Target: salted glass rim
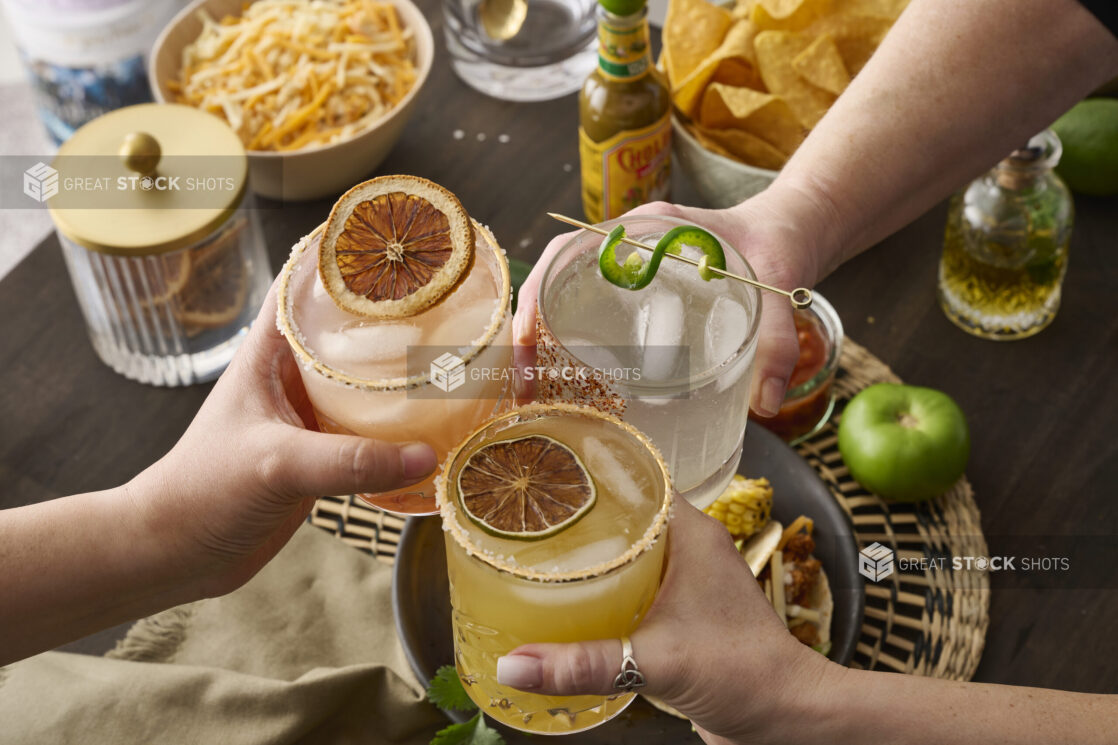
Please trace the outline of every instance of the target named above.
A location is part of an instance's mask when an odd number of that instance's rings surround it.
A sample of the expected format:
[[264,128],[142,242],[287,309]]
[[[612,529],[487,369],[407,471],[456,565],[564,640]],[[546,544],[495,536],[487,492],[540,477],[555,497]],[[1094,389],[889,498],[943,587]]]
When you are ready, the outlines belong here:
[[[310,246],[314,238],[324,230],[324,222],[295,244],[281,272],[277,294],[277,327],[288,342],[299,362],[324,377],[345,385],[365,390],[388,391],[408,390],[431,384],[430,370],[412,376],[389,378],[364,378],[347,373],[323,362],[304,344],[301,332],[294,318],[294,300],[290,285],[299,259]],[[475,232],[480,235],[494,254],[500,273],[501,288],[497,306],[482,336],[472,341],[466,351],[458,355],[464,364],[468,364],[491,346],[508,320],[511,300],[511,279],[507,260],[495,237],[487,227],[471,218]],[[475,256],[470,272],[476,268],[477,260]]]
[[[618,385],[638,395],[648,392],[664,395],[698,388],[728,371],[757,341],[762,299],[756,286],[747,285],[745,290],[752,298],[755,311],[742,344],[726,359],[694,375],[649,383],[618,382]],[[592,235],[589,231],[583,229],[578,231],[563,245],[545,268],[540,281],[537,305],[537,319],[561,346],[582,364],[593,367],[592,363],[574,352],[562,342],[547,318],[544,309],[550,286],[560,270],[561,259],[568,256],[577,246],[579,240]],[[646,221],[661,221],[676,225],[690,225],[694,224],[675,217],[656,215],[635,215],[627,218],[618,218],[601,223],[597,226],[607,230],[623,222]],[[715,232],[709,230],[721,244],[738,257],[744,266],[745,276],[753,280],[757,279],[756,273],[745,257],[731,244]],[[581,253],[596,250],[592,239]],[[738,282],[725,277],[724,282]],[[561,263],[563,269],[571,261]]]
[[[590,407],[561,403],[534,403],[521,406],[488,420],[450,450],[435,480],[435,494],[444,530],[451,535],[468,556],[500,572],[512,575],[520,579],[547,584],[559,584],[597,579],[630,564],[655,545],[665,532],[670,519],[675,497],[669,472],[660,451],[644,434],[629,424]],[[583,569],[560,572],[547,572],[518,565],[495,556],[477,546],[459,522],[457,501],[449,498],[448,483],[458,474],[454,467],[459,457],[483,434],[492,428],[556,415],[579,416],[602,421],[621,430],[637,441],[653,459],[662,478],[658,483],[662,491],[662,502],[646,532],[619,556]]]

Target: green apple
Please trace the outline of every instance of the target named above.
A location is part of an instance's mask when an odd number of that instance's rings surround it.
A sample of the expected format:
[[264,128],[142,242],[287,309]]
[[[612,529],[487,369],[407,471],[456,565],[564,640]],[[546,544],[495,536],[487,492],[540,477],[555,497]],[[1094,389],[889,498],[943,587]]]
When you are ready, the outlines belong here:
[[950,488],[964,472],[969,456],[969,432],[965,416],[953,399],[943,392],[929,388],[896,384],[882,383],[870,386],[856,395],[845,408],[840,421],[838,443],[841,454],[853,477],[868,490],[884,498],[906,501],[919,501],[936,497]]

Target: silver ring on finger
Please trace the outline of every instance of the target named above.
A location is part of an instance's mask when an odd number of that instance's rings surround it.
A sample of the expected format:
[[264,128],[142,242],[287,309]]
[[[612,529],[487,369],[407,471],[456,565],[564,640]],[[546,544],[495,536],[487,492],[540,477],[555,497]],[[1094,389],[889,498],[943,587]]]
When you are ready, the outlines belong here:
[[623,636],[620,640],[622,644],[622,657],[621,670],[614,680],[614,688],[624,692],[632,692],[646,685],[646,681],[634,658],[631,640],[627,636]]

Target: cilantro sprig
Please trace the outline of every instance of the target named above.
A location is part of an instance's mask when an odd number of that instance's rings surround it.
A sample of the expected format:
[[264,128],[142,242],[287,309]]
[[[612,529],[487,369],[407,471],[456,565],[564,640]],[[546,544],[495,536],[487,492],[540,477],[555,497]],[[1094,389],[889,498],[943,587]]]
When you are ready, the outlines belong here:
[[[427,697],[430,702],[443,709],[465,712],[475,711],[478,707],[469,697],[462,684],[455,667],[448,665],[439,668],[427,687]],[[429,745],[504,745],[504,740],[498,731],[488,726],[482,714],[479,710],[468,722],[451,724],[437,733]]]
[[436,734],[429,745],[504,745],[505,742],[499,732],[487,725],[480,710],[474,717],[464,723],[451,724]]

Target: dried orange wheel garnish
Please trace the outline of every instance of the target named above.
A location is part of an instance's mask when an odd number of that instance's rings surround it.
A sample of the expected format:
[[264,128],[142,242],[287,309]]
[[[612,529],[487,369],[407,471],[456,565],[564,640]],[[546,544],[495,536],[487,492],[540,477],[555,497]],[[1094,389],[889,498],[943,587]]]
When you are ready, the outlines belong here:
[[573,525],[593,507],[596,499],[596,488],[586,468],[576,454],[564,444],[547,436],[534,435],[487,444],[472,453],[458,474],[457,483],[462,508],[469,518],[488,533],[504,538],[534,540],[553,535]]
[[428,180],[412,176],[384,176],[359,184],[342,196],[330,213],[319,248],[319,272],[326,291],[340,308],[358,315],[383,319],[406,318],[429,308],[446,296],[465,274],[471,264],[475,239],[470,219],[454,194]]
[[127,264],[130,277],[134,287],[146,290],[147,296],[141,295],[139,299],[140,305],[147,307],[160,305],[175,296],[187,283],[190,271],[190,252],[181,250],[167,254],[145,257]]
[[240,219],[231,224],[210,243],[190,251],[190,274],[185,286],[177,292],[175,314],[190,337],[204,330],[225,326],[239,317],[247,299],[248,280],[246,266],[240,250],[240,237],[247,224],[246,220]]

